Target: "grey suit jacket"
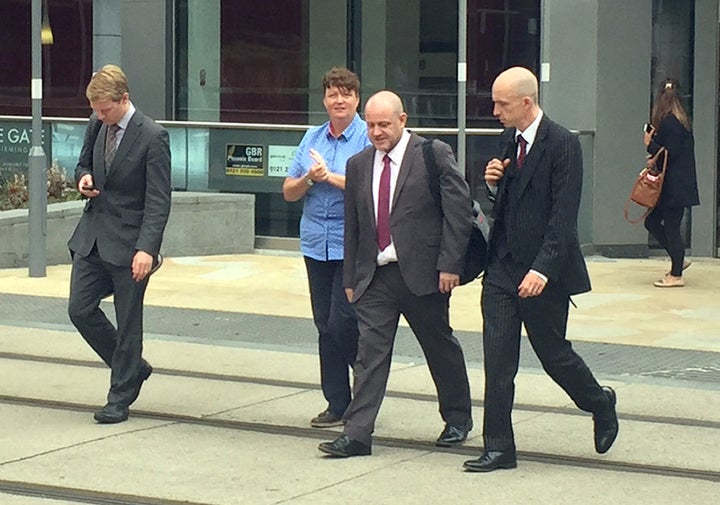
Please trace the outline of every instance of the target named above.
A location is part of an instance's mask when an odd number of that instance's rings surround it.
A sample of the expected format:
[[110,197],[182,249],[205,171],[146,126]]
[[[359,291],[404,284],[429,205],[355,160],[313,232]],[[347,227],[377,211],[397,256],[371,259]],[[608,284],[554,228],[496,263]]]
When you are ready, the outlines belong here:
[[95,243],[102,259],[112,264],[120,266],[130,266],[135,252],[140,250],[156,256],[159,252],[171,205],[171,171],[168,132],[137,109],[129,123],[110,167],[105,167],[104,150],[107,127],[100,124],[95,115],[91,116],[86,133],[85,141],[75,173],[76,185],[84,174],[92,174],[95,186],[101,192],[98,196],[87,200],[82,217],[68,243],[71,252],[84,256],[89,255]]
[[[452,150],[446,143],[434,142],[436,159],[440,174],[440,184],[443,213],[437,206],[430,191],[427,171],[422,151],[422,138],[412,133],[401,165],[393,197],[390,219],[391,236],[397,252],[399,268],[408,287],[415,295],[424,296],[438,291],[439,271],[460,274],[473,220],[468,186],[459,171]],[[345,200],[344,269],[344,287],[354,289],[354,302],[362,296],[374,276],[378,251],[376,235],[376,223],[372,190],[373,160],[376,148],[370,146],[348,160],[346,174]]]
[[[509,252],[527,269],[534,269],[544,274],[551,280],[560,284],[570,295],[588,291],[591,287],[585,263],[580,248],[577,230],[577,222],[582,186],[582,153],[577,136],[543,115],[533,144],[521,169],[516,169],[513,161],[498,187],[493,213],[496,222],[501,211]],[[502,159],[515,159],[516,147],[514,138],[515,128],[503,131],[500,142]],[[494,247],[492,230],[489,247]],[[507,189],[513,178],[511,192]]]

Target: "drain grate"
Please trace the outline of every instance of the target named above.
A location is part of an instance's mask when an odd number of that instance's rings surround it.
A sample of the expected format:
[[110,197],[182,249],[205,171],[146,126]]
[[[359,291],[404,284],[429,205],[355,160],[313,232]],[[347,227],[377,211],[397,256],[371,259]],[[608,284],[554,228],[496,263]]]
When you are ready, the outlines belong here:
[[679,368],[640,373],[640,375],[662,378],[687,380],[711,383],[720,383],[720,364],[706,366],[696,367]]

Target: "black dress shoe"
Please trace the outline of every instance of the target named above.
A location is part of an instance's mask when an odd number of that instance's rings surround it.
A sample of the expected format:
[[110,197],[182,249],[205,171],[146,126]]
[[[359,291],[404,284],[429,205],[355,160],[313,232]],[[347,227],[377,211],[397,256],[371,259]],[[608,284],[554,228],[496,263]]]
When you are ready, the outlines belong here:
[[593,415],[594,425],[594,441],[596,451],[601,454],[606,453],[612,446],[618,434],[619,428],[618,420],[615,406],[616,404],[616,395],[613,389],[609,387],[602,388],[608,398],[609,406],[604,412]]
[[461,444],[466,441],[470,430],[473,428],[471,423],[469,427],[463,426],[455,426],[448,424],[446,424],[445,428],[438,438],[435,445],[439,447],[449,447]]
[[498,469],[511,469],[517,467],[516,455],[514,451],[485,451],[479,459],[465,461],[464,466],[465,470],[471,472],[489,472]]
[[94,414],[94,418],[98,423],[105,424],[111,424],[123,422],[129,418],[129,411],[128,407],[118,403],[107,403],[103,408]]
[[322,452],[335,457],[340,457],[344,458],[354,456],[371,455],[371,447],[361,442],[352,439],[344,434],[332,442],[326,442],[319,444],[318,449]]
[[150,376],[153,372],[153,368],[147,361],[143,360],[139,373],[137,377],[133,392],[128,401],[128,406],[135,402],[139,395],[143,384]]

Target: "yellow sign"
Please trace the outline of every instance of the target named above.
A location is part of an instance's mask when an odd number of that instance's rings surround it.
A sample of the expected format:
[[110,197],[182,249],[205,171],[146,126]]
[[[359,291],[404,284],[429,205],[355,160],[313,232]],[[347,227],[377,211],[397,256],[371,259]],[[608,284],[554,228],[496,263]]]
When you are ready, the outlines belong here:
[[251,145],[226,144],[226,175],[237,176],[264,176],[264,146]]

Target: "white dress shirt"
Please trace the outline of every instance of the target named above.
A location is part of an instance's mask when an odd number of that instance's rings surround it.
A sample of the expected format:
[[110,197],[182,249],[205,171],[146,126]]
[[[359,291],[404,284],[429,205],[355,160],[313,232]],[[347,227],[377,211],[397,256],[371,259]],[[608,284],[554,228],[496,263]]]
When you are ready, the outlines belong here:
[[[390,159],[391,176],[390,177],[390,197],[389,204],[391,210],[393,205],[393,199],[399,172],[410,138],[410,133],[405,129],[400,139],[393,149],[388,153],[378,150],[375,151],[373,166],[372,187],[375,217],[377,224],[378,209],[379,189],[380,179],[384,166],[383,158],[386,154]],[[377,260],[377,264],[381,266],[397,261],[397,254],[391,232],[391,243],[382,251],[378,251]]]

